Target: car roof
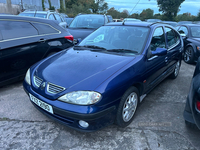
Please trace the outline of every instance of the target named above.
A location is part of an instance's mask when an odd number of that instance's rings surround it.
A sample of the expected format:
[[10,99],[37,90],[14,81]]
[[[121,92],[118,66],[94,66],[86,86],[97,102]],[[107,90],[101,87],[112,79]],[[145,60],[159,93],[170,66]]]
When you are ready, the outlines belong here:
[[0,19],[4,19],[17,20],[19,20],[32,21],[39,22],[48,23],[52,23],[53,20],[43,18],[31,17],[24,16],[10,15],[0,15]]
[[48,11],[25,11],[21,13],[39,13],[44,14],[51,13]]
[[153,26],[164,25],[162,24],[167,25],[169,24],[165,24],[161,22],[152,23],[150,22],[128,22],[124,21],[126,22],[114,22],[106,24],[105,26],[118,26],[122,25],[133,26],[137,26],[148,27]]
[[188,26],[186,27],[195,26],[200,26],[200,24],[182,24],[178,26]]
[[78,14],[77,16],[87,15],[88,16],[104,16],[106,15],[98,14]]

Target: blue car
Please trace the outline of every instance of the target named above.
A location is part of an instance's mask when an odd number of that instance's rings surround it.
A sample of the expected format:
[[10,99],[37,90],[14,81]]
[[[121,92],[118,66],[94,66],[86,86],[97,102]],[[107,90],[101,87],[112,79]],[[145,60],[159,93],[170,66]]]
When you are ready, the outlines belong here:
[[126,127],[133,121],[138,105],[151,90],[169,75],[173,80],[178,76],[181,63],[181,59],[183,48],[183,43],[182,39],[177,31],[168,24],[140,22],[114,22],[101,27],[92,33],[76,46],[55,54],[35,64],[27,71],[25,79],[23,83],[24,89],[28,95],[32,103],[36,108],[49,117],[74,129],[82,131],[94,131],[106,126],[115,122],[119,127]]

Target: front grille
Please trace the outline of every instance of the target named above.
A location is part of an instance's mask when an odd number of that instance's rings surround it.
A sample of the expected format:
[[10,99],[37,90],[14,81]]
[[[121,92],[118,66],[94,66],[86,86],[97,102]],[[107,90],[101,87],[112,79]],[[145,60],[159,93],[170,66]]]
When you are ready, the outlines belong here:
[[65,90],[65,88],[51,83],[48,83],[47,87],[47,91],[50,93],[55,94],[59,93]]
[[36,76],[34,76],[34,83],[37,87],[41,87],[40,86],[43,80],[40,78]]

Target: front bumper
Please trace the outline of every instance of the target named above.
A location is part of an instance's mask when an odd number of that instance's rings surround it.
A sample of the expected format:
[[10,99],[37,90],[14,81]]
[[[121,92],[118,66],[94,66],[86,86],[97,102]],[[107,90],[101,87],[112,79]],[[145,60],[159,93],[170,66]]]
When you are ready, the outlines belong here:
[[[31,101],[32,103],[37,109],[50,118],[58,122],[76,130],[87,132],[89,132],[101,129],[101,128],[113,123],[115,119],[116,110],[116,106],[112,104],[102,109],[98,109],[94,106],[94,108],[91,108],[92,106],[74,106],[73,104],[68,104],[60,101],[50,100],[42,96],[37,93],[24,81],[23,84],[24,89],[27,94],[29,95],[29,93],[33,95],[35,97],[46,103],[47,103],[53,107],[53,111],[54,113],[52,114],[41,108]],[[73,105],[73,108],[76,108],[75,111],[71,111],[63,109],[63,106],[62,108],[56,107],[60,105]],[[80,120],[86,121],[89,125],[89,127],[85,128],[81,127],[79,123]],[[85,113],[85,110],[87,107],[90,107],[90,111],[91,110],[96,110],[95,112],[91,113]],[[78,111],[79,109],[79,113],[75,112],[77,108]],[[86,108],[84,109],[83,107],[85,107]],[[56,104],[58,105],[53,105]],[[82,114],[81,112],[82,109]]]

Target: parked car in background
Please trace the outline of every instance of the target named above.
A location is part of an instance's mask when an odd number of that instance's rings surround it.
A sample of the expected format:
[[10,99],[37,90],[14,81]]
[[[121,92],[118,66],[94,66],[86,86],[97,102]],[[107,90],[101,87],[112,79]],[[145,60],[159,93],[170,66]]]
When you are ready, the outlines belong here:
[[67,25],[68,27],[74,18],[64,18],[67,23]]
[[126,18],[122,21],[131,22],[141,22],[141,20],[133,18]]
[[68,30],[73,36],[76,44],[78,40],[82,40],[95,30],[103,25],[107,24],[109,22],[107,17],[106,15],[92,14],[79,14],[73,19],[68,28]]
[[67,26],[67,24],[62,16],[63,15],[61,15],[58,13],[54,11],[35,11],[27,10],[19,14],[19,16],[24,16],[33,17],[44,18],[52,20],[57,20],[60,26],[62,26],[64,28],[68,27]]
[[10,83],[17,80],[23,79],[26,72],[29,67],[35,63],[48,56],[52,54],[67,48],[73,46],[73,36],[66,30],[61,27],[54,21],[45,19],[26,17],[4,15],[0,15],[0,71],[0,86]]
[[183,115],[185,120],[186,125],[192,128],[196,128],[200,129],[200,87],[200,56],[198,59],[194,73],[191,84],[188,96],[187,97],[186,103]]
[[113,19],[113,22],[122,22],[124,20],[118,19]]
[[178,32],[182,35],[184,43],[184,47],[183,60],[187,63],[191,63],[196,62],[198,58],[200,55],[200,25],[196,24],[187,24],[183,25],[180,25],[178,29],[177,27]]
[[33,105],[44,114],[57,121],[75,129],[83,131],[94,131],[114,122],[121,127],[126,127],[133,121],[134,115],[137,109],[138,105],[149,92],[164,79],[169,76],[174,80],[178,75],[181,64],[183,44],[182,39],[177,31],[166,24],[152,24],[144,22],[125,22],[121,23],[110,23],[103,26],[98,29],[85,38],[82,42],[67,51],[63,51],[43,60],[34,65],[28,70],[24,81],[23,86]]
[[146,22],[162,22],[162,20],[158,19],[147,19]]
[[174,27],[175,27],[179,24],[177,22],[171,21],[163,21],[161,22],[166,23]]
[[194,22],[190,21],[179,21],[178,23],[179,25],[188,24],[192,24]]
[[111,15],[107,15],[109,22],[113,22],[113,19]]

